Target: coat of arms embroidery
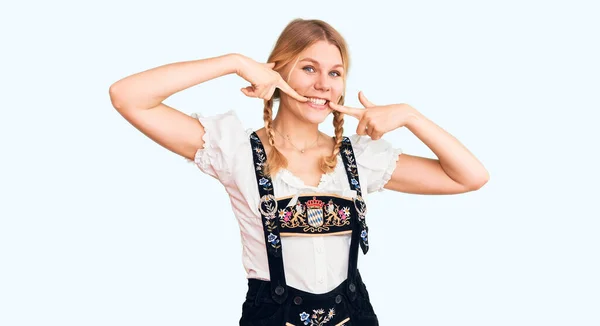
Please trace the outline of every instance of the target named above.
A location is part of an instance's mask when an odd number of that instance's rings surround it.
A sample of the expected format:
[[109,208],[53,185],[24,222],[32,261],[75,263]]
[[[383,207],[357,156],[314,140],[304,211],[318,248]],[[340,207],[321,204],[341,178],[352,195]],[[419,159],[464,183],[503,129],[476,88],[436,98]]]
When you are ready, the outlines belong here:
[[279,209],[278,214],[280,224],[283,229],[300,230],[305,233],[316,233],[329,232],[332,227],[338,228],[347,226],[351,224],[351,214],[350,207],[337,205],[331,198],[327,203],[322,199],[318,199],[315,195],[312,198],[305,201],[299,200],[295,205],[286,207],[285,209]]
[[307,212],[307,216],[308,224],[313,227],[318,228],[323,225],[323,210],[324,202],[313,197],[313,199],[306,202]]

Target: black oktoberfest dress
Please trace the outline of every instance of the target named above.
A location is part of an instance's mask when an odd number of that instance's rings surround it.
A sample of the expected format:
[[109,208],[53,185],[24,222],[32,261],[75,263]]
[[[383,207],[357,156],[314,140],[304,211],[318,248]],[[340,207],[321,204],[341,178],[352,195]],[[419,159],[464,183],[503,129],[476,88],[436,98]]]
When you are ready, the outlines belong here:
[[242,244],[242,263],[247,273],[248,289],[242,308],[241,325],[377,325],[377,318],[370,303],[368,293],[356,266],[359,252],[367,253],[369,247],[366,211],[367,194],[382,190],[390,178],[401,150],[394,148],[385,140],[372,141],[368,136],[354,136],[344,139],[335,170],[322,176],[318,186],[307,185],[285,168],[270,178],[263,175],[261,167],[266,161],[266,154],[260,141],[251,129],[245,129],[233,110],[213,117],[192,116],[200,120],[205,129],[204,148],[198,150],[193,161],[202,171],[219,180],[229,196],[233,212],[238,222]]

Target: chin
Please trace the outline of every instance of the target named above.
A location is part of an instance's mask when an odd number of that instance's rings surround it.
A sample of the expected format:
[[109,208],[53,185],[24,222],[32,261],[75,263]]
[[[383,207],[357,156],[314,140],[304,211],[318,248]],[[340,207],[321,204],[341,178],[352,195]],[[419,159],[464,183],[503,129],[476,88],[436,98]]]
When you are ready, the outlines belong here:
[[325,121],[327,117],[328,117],[331,111],[328,111],[320,113],[308,112],[304,111],[303,114],[303,118],[307,121],[313,124],[320,124]]
[[301,104],[302,109],[302,113],[305,120],[315,124],[319,124],[323,122],[329,115],[332,111],[328,106],[318,107],[312,106],[305,103]]

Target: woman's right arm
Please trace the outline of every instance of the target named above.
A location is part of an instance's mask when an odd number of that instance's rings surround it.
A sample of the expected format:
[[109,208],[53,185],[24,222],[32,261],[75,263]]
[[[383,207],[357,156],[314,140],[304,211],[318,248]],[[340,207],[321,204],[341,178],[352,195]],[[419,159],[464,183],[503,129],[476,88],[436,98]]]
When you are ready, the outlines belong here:
[[129,76],[118,81],[111,85],[109,91],[112,104],[121,115],[137,129],[160,145],[175,153],[192,160],[197,150],[203,147],[204,128],[198,120],[184,113],[162,103],[165,99],[178,92],[193,86],[218,77],[233,73],[238,73],[244,57],[238,54],[228,54],[222,56],[204,59],[167,64]]

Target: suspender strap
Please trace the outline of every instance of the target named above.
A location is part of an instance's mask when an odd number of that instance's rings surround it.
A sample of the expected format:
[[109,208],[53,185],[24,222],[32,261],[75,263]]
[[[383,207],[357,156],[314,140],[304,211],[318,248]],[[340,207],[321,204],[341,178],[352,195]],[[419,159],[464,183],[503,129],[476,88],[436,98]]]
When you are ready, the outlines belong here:
[[363,199],[360,185],[358,172],[355,157],[349,137],[344,137],[341,146],[340,150],[351,190],[356,190],[357,196],[353,199],[356,210],[358,216],[353,225],[353,230],[351,239],[349,259],[348,270],[348,284],[347,293],[351,301],[355,300],[357,296],[357,280],[358,248],[359,242],[364,254],[368,252],[368,241],[367,236],[368,228],[365,221],[366,205]]
[[340,150],[343,161],[346,169],[346,173],[349,181],[351,190],[355,190],[357,193],[354,203],[358,214],[358,221],[360,233],[360,247],[365,255],[368,251],[369,247],[368,240],[368,228],[366,224],[366,204],[362,196],[362,193],[360,185],[358,172],[355,157],[349,137],[344,137]]
[[265,175],[264,170],[267,160],[265,150],[258,136],[254,132],[250,135],[250,139],[252,150],[257,184],[260,196],[259,209],[261,217],[267,251],[271,288],[271,293],[274,301],[281,304],[286,298],[288,293],[286,284],[281,247],[281,243],[278,222],[276,215],[278,210],[277,203],[274,193],[272,181],[270,177]]
[[[255,171],[260,200],[258,209],[261,215],[267,253],[270,276],[271,294],[274,301],[281,304],[287,298],[288,292],[285,277],[280,238],[279,224],[277,216],[278,210],[278,204],[275,197],[271,178],[265,175],[264,171],[267,161],[265,150],[258,136],[253,132],[250,136]],[[365,221],[366,205],[363,200],[356,163],[351,143],[349,137],[344,137],[341,146],[341,155],[346,171],[351,190],[355,190],[357,195],[353,202],[358,216],[353,225],[349,255],[347,292],[352,302],[357,298],[357,276],[358,246],[360,245],[364,254],[368,251],[368,242],[367,238],[368,228]]]

